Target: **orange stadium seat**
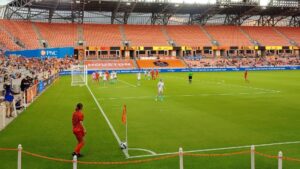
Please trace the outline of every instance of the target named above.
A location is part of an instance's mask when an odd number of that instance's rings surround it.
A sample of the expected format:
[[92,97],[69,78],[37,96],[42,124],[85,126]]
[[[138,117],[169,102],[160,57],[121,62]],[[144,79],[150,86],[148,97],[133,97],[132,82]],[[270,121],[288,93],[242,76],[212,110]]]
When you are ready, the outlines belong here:
[[235,26],[205,26],[205,28],[210,35],[212,35],[215,40],[218,41],[219,45],[222,46],[250,46],[252,45],[250,41],[239,29],[239,27]]
[[[184,63],[183,64],[182,60],[177,59],[174,59],[170,60],[137,60],[138,67],[141,68],[182,68],[186,67]],[[158,66],[158,65],[154,63],[157,62],[163,62],[168,63],[164,66]]]
[[161,29],[161,26],[153,25],[125,25],[124,28],[125,30],[126,40],[130,41],[130,45],[133,46],[165,46],[169,45],[168,42],[168,40],[163,33]]
[[85,24],[83,25],[84,37],[85,42],[86,40],[86,45],[89,46],[118,46],[122,45],[122,39],[121,34],[119,29],[119,25],[105,25],[89,24]]
[[0,20],[0,24],[7,30],[16,38],[17,38],[22,42],[24,43],[26,49],[33,49],[38,48],[40,47],[37,34],[35,32],[33,29],[32,24],[31,22],[19,21]]
[[110,69],[108,70],[115,69],[132,69],[136,68],[133,60],[87,60],[83,63],[89,68],[87,69],[94,70],[101,70]]
[[175,26],[169,25],[171,26],[166,26],[166,29],[170,38],[176,42],[176,45],[187,46],[197,47],[200,46],[210,46],[212,45],[210,40],[208,36],[201,30],[199,26],[193,26],[173,25]]
[[246,27],[241,27],[245,32],[249,34],[252,39],[258,41],[261,45],[268,46],[288,46],[290,45],[288,40],[287,39],[283,37],[274,30],[273,29],[272,27],[262,27],[244,26]]
[[8,34],[0,29],[0,45],[5,47],[6,48],[10,50],[19,50],[21,49],[18,45],[14,43],[12,39],[10,38]]
[[297,43],[299,46],[300,44],[300,28],[294,27],[276,27],[277,31],[278,30],[290,39]]
[[44,23],[36,23],[36,25],[40,31],[43,38],[48,41],[49,47],[64,47],[75,46],[76,42],[77,40],[78,42],[77,24],[71,24],[51,23],[52,24]]

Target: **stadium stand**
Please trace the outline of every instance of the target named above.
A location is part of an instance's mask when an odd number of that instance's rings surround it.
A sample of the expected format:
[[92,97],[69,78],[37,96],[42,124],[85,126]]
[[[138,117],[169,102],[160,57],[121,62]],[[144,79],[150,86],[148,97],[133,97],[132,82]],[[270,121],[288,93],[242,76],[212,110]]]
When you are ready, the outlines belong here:
[[1,45],[3,49],[12,50],[19,50],[22,48],[16,44],[11,38],[4,30],[0,29],[0,47]]
[[298,27],[277,27],[274,29],[276,29],[282,33],[290,39],[297,43],[299,46],[300,42],[300,28]]
[[216,40],[217,40],[220,46],[227,46],[225,47],[234,46],[250,46],[252,45],[250,41],[248,39],[239,29],[239,27],[235,26],[205,26],[205,28],[210,35]]
[[202,31],[201,30],[199,26],[194,26],[174,25],[169,25],[171,26],[166,26],[166,29],[169,35],[174,42],[175,40],[176,45],[185,46],[197,47],[198,46],[210,46],[212,45],[210,40],[208,36]]
[[271,46],[289,46],[290,44],[288,40],[281,36],[275,31],[274,31],[272,27],[262,27],[245,26],[241,27],[251,38],[257,41],[260,45]]
[[117,70],[124,69],[132,69],[136,68],[133,60],[95,60],[88,60],[84,62],[87,67],[92,70],[108,70],[119,69]]
[[[33,29],[32,24],[31,22],[18,21],[0,20],[1,25],[13,35],[13,36],[21,41],[26,49],[35,49],[40,47],[39,45],[38,38],[36,34]],[[25,30],[27,31],[24,31]]]
[[122,39],[119,28],[121,26],[117,25],[103,25],[89,24],[85,24],[83,25],[84,37],[85,42],[86,40],[86,45],[89,46],[121,46],[122,44]]
[[38,28],[41,33],[42,37],[48,42],[48,46],[51,47],[64,47],[75,46],[77,41],[78,41],[77,24],[71,24],[51,23],[52,24],[45,23],[36,23],[37,28]]
[[137,64],[140,69],[147,68],[182,68],[186,67],[182,60],[178,59],[171,59],[169,60],[137,60]]
[[153,25],[124,25],[126,40],[130,42],[130,46],[165,46],[169,45],[168,42],[161,29],[161,26]]
[[207,58],[205,59],[195,60],[185,59],[185,61],[189,67],[197,67],[201,68],[208,67],[252,67],[273,66],[282,66],[295,65],[299,65],[300,63],[299,57],[291,56],[287,57],[271,56],[266,56],[268,57],[252,58],[223,58],[211,59]]

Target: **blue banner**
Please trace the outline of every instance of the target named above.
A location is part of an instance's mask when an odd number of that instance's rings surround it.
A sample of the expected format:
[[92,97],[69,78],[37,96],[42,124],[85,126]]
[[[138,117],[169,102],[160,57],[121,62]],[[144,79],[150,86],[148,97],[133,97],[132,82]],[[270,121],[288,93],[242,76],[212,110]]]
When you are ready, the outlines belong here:
[[5,54],[7,56],[13,55],[26,57],[29,58],[39,58],[43,59],[48,58],[63,58],[67,56],[69,56],[69,57],[74,55],[74,48],[72,47],[67,47],[65,48],[53,48],[41,49],[29,50],[11,51],[6,51]]
[[[300,66],[286,66],[284,67],[250,67],[232,68],[191,68],[173,69],[159,69],[159,71],[163,73],[172,72],[213,72],[224,72],[229,71],[227,72],[240,71],[246,71],[244,70],[253,71],[263,71],[282,70],[300,70]],[[145,69],[131,69],[127,70],[113,70],[120,74],[133,73],[137,73],[140,71],[144,71]],[[71,71],[63,71],[59,73],[61,74],[59,75],[71,75]],[[88,74],[92,74],[95,70],[90,70],[89,69]],[[147,69],[150,70],[152,69]]]

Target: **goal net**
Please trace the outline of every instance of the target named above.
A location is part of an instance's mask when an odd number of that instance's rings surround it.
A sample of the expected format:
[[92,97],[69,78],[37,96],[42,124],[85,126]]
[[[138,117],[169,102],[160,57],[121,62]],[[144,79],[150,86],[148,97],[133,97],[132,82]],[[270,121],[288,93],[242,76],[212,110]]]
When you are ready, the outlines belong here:
[[72,65],[71,70],[71,75],[72,79],[71,82],[71,86],[80,86],[87,85],[87,67],[83,65]]

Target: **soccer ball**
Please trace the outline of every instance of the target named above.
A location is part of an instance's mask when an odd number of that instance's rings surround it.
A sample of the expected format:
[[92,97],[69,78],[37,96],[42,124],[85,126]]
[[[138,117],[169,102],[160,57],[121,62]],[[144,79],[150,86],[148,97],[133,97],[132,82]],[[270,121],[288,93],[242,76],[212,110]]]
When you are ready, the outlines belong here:
[[127,143],[126,142],[122,142],[120,143],[120,147],[123,151],[123,149],[127,149]]

